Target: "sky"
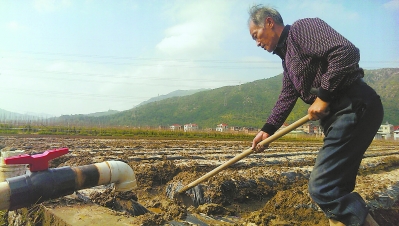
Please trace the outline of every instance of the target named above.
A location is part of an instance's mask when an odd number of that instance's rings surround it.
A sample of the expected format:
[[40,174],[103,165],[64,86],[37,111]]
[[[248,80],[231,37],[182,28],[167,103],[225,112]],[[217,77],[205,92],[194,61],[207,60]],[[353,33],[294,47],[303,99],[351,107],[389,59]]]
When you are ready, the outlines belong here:
[[249,33],[248,26],[248,8],[254,4],[264,4],[276,8],[282,16],[285,24],[292,24],[298,19],[314,17],[321,18],[353,43],[360,49],[361,57],[360,66],[368,70],[373,69],[399,67],[399,0],[278,0],[272,1],[220,0],[39,0],[0,0],[0,109],[20,113],[43,113],[55,116],[78,114],[85,114],[115,110],[121,111],[130,109],[151,98],[178,90],[213,89],[225,86],[234,86],[275,76],[282,73],[281,62],[278,57],[256,46]]

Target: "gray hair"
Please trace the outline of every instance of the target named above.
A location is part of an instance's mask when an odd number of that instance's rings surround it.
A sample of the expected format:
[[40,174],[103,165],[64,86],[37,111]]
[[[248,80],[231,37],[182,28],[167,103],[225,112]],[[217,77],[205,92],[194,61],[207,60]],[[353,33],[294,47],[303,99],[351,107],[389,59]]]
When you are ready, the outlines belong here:
[[267,17],[271,17],[274,21],[277,24],[285,26],[282,18],[279,12],[275,9],[271,7],[260,5],[252,5],[254,6],[250,7],[249,12],[250,17],[248,21],[248,25],[252,21],[256,26],[260,26],[262,27],[264,26],[264,22]]

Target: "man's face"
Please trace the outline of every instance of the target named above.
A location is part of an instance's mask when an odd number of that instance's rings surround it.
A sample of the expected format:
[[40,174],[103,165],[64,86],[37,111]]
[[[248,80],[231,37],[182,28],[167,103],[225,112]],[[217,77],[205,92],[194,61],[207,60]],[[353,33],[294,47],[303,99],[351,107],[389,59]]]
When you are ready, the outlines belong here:
[[275,31],[274,26],[274,21],[270,18],[266,18],[265,22],[263,27],[255,25],[252,20],[249,26],[250,34],[252,37],[256,42],[257,46],[261,47],[269,52],[273,52],[275,49],[277,45],[279,38],[279,37]]

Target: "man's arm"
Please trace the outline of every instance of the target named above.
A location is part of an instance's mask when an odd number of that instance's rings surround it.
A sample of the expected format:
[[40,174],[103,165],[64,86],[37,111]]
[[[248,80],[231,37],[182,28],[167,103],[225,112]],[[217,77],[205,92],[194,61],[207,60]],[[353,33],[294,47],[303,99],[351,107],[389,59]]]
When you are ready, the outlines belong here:
[[275,133],[281,126],[283,124],[294,107],[298,98],[298,94],[286,72],[284,72],[283,79],[283,83],[282,90],[275,105],[272,110],[271,113],[266,121],[265,125],[263,126],[261,130],[271,135]]
[[268,147],[257,147],[257,144],[268,137],[274,134],[281,126],[284,122],[295,105],[298,98],[297,93],[294,88],[292,83],[289,79],[287,74],[284,71],[283,82],[283,87],[278,99],[269,116],[266,122],[259,133],[254,137],[252,144],[252,149],[256,152],[261,152]]

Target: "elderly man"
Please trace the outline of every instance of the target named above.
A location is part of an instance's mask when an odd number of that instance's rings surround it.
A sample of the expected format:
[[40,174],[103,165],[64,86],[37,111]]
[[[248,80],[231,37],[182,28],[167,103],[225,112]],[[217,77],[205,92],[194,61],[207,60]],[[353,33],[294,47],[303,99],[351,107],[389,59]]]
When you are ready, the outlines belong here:
[[372,141],[381,124],[383,117],[383,109],[380,98],[373,89],[366,84],[362,79],[364,72],[359,66],[360,55],[358,49],[349,41],[320,18],[309,18],[298,20],[291,25],[284,25],[281,15],[273,8],[257,5],[250,8],[249,28],[250,34],[258,46],[269,52],[277,55],[282,59],[283,71],[283,87],[276,103],[260,132],[254,137],[252,147],[255,152],[261,152],[266,148],[257,144],[273,134],[284,122],[296,103],[298,97],[310,105],[308,112],[310,120],[319,120],[325,136],[324,143],[319,152],[309,180],[309,192],[312,198],[325,213],[329,219],[330,225],[377,225],[369,213],[369,209],[365,202],[359,194],[353,191],[355,186],[356,176],[364,153]]

